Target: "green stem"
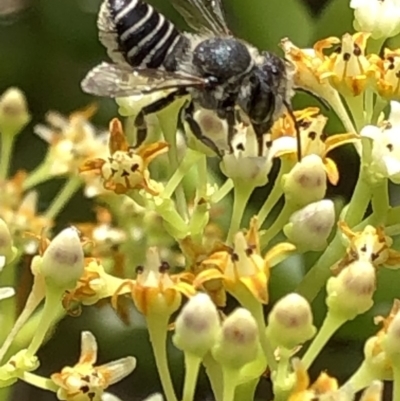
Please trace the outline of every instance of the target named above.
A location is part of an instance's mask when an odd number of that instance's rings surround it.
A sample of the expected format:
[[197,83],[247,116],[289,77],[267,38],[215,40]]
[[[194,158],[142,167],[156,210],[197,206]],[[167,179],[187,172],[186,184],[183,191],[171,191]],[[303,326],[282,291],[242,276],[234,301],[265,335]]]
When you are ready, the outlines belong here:
[[255,394],[256,389],[259,382],[259,379],[254,379],[245,383],[238,386],[237,386],[234,397],[234,401],[253,401],[256,399]]
[[284,158],[282,158],[279,173],[274,182],[273,187],[267,198],[261,208],[257,216],[258,224],[260,228],[264,222],[268,217],[273,208],[282,196],[283,192],[282,187],[282,183],[281,183],[283,175],[290,171],[290,163]]
[[227,242],[231,244],[233,243],[234,237],[240,229],[242,218],[250,197],[254,189],[253,185],[241,182],[236,182],[234,188],[234,198],[232,214],[230,226],[229,231],[227,237]]
[[[313,301],[330,276],[330,272],[329,268],[341,258],[344,252],[344,249],[341,238],[341,233],[338,231],[333,239],[316,263],[308,272],[302,280],[296,290],[301,295],[305,297],[309,302]],[[368,206],[371,196],[371,191],[364,178],[363,172],[361,170],[352,198],[349,204],[345,215],[344,220],[351,228],[357,225],[362,219]]]
[[290,350],[285,349],[280,347],[280,359],[278,363],[276,374],[273,381],[274,389],[274,394],[275,396],[274,401],[286,401],[293,387],[293,383],[287,378],[291,377],[288,375],[289,369],[290,354]]
[[57,318],[58,312],[57,306],[61,301],[62,296],[64,292],[63,290],[56,289],[46,286],[46,295],[44,307],[41,313],[41,318],[37,329],[27,350],[26,354],[27,358],[32,358],[37,352],[42,344],[49,329],[54,323]]
[[388,104],[388,101],[382,98],[378,95],[376,97],[374,108],[371,119],[370,123],[374,125],[376,125],[379,119],[380,115],[385,108]]
[[343,386],[350,386],[352,390],[356,393],[365,388],[371,384],[373,380],[377,380],[373,372],[369,367],[367,363],[364,361],[357,370],[349,379]]
[[[166,110],[159,114],[159,120],[164,136],[166,140],[170,146],[168,154],[170,171],[172,176],[179,168],[179,160],[177,144],[177,122],[179,111],[179,109],[176,110],[176,117],[175,114],[175,107],[171,106],[170,109],[174,111],[169,111],[168,114]],[[178,185],[175,191],[176,203],[176,207],[178,212],[184,220],[188,220],[188,211],[185,193],[182,185]]]
[[353,123],[350,118],[346,109],[344,106],[342,101],[339,95],[336,93],[335,99],[331,104],[332,108],[341,121],[345,128],[347,132],[352,133],[353,133],[357,132],[356,128],[355,128]]
[[29,174],[23,183],[23,190],[26,191],[52,178],[52,177],[49,172],[49,168],[48,163],[44,162],[31,172]]
[[363,97],[364,96],[361,95],[357,96],[348,96],[345,98],[355,124],[355,127],[358,133],[359,133],[365,124],[364,119],[364,104]]
[[55,199],[54,199],[52,203],[44,214],[47,219],[52,220],[60,213],[67,203],[79,189],[83,182],[79,176],[71,176],[67,181],[61,191],[57,195]]
[[278,216],[271,226],[267,229],[261,237],[261,248],[265,248],[269,243],[282,229],[287,222],[289,218],[294,211],[293,206],[289,202],[285,202],[283,207]]
[[185,364],[185,377],[182,401],[193,401],[194,399],[197,381],[201,360],[199,357],[185,352],[184,354]]
[[307,371],[324,346],[329,340],[334,333],[338,330],[338,328],[344,324],[346,320],[340,317],[336,316],[329,312],[328,313],[317,335],[312,342],[304,355],[302,359],[303,366]]
[[177,401],[169,369],[166,349],[166,345],[168,325],[168,316],[153,315],[148,315],[146,319],[151,343],[155,359],[157,369],[161,382],[165,396],[167,401]]
[[41,389],[50,391],[55,392],[57,392],[59,388],[51,379],[34,374],[30,372],[23,372],[19,375],[19,379],[33,386]]
[[15,136],[4,132],[1,136],[1,140],[0,167],[0,182],[6,179],[8,175],[9,170]]
[[223,396],[222,400],[225,401],[234,401],[235,393],[239,377],[239,372],[236,370],[228,369],[224,367],[223,368]]
[[229,178],[223,184],[212,196],[211,199],[211,203],[215,203],[214,204],[218,203],[228,195],[230,191],[234,188],[234,184],[233,180]]
[[214,359],[209,352],[203,359],[203,363],[208,378],[210,382],[213,394],[216,401],[222,401],[223,388],[222,373],[221,367]]
[[206,155],[202,154],[197,163],[198,179],[198,184],[197,199],[205,198],[207,194],[208,171],[207,164],[207,159]]
[[374,54],[379,55],[381,51],[382,46],[383,46],[386,39],[387,38],[383,38],[377,39],[369,38],[367,44],[367,54]]
[[393,363],[393,384],[392,397],[392,401],[400,401],[400,367],[397,363]]
[[191,149],[188,149],[186,154],[179,166],[175,171],[169,180],[162,194],[162,196],[166,198],[170,198],[180,184],[184,177],[191,169],[203,156],[202,154],[198,152]]
[[365,125],[366,125],[370,124],[373,116],[374,106],[374,92],[371,88],[367,88],[365,92],[365,122],[364,120]]
[[373,213],[371,217],[371,221],[370,224],[376,226],[383,224],[385,222],[387,214],[389,210],[389,199],[388,180],[385,179],[381,184],[373,189],[373,193],[371,201],[372,205]]

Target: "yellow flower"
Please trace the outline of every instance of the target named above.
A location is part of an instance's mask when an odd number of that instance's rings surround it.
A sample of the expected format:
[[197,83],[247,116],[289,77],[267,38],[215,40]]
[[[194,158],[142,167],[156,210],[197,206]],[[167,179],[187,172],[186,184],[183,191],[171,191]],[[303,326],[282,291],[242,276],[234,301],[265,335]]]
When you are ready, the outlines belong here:
[[377,55],[371,55],[368,58],[369,62],[375,66],[377,71],[375,85],[377,92],[384,98],[390,100],[399,100],[400,96],[400,49],[392,50],[386,48],[382,58]]
[[85,161],[94,157],[105,156],[107,152],[106,137],[103,133],[99,135],[93,125],[88,121],[95,113],[98,108],[94,105],[90,105],[86,109],[77,111],[73,113],[67,118],[55,112],[49,112],[46,117],[49,127],[39,124],[34,129],[36,134],[46,141],[49,145],[49,151],[45,163],[48,168],[49,174],[53,176],[68,174],[77,174],[80,166]]
[[363,92],[368,83],[369,79],[375,75],[375,67],[370,63],[365,55],[366,44],[370,34],[358,32],[353,35],[346,33],[342,38],[340,47],[321,65],[320,70],[321,74],[320,77],[321,81],[328,80],[332,86],[345,96],[358,96]]
[[[334,395],[330,394],[336,392],[339,388],[338,384],[337,379],[329,376],[325,373],[321,373],[315,382],[310,386],[310,379],[308,374],[304,367],[299,360],[295,359],[293,362],[294,372],[295,370],[296,381],[294,389],[289,397],[288,401],[311,401],[319,396],[324,395]],[[332,396],[331,400],[336,400]]]
[[150,174],[148,170],[149,163],[156,157],[164,153],[168,150],[168,144],[164,142],[160,142],[144,145],[135,150],[130,147],[124,134],[121,122],[115,118],[110,123],[109,157],[107,159],[99,158],[88,160],[80,167],[80,172],[94,171],[102,177],[104,188],[113,191],[117,194],[123,194],[132,189],[143,189],[152,195],[158,195],[160,191],[155,182],[150,179]]
[[[315,107],[311,107],[294,112],[300,131],[302,157],[313,154],[320,156],[323,162],[327,177],[331,184],[336,185],[339,179],[339,172],[335,162],[327,156],[329,152],[338,147],[347,144],[355,142],[359,139],[358,135],[354,133],[335,134],[328,137],[324,131],[328,118],[319,113],[319,109]],[[272,129],[272,133],[273,137],[278,137],[282,135],[287,135],[296,136],[296,130],[292,118],[286,113],[282,118],[275,123]],[[291,151],[279,155],[286,154],[295,160],[296,156],[296,148]]]
[[101,299],[109,297],[114,294],[121,285],[122,279],[118,278],[106,273],[101,263],[96,258],[87,258],[85,261],[84,272],[73,290],[66,291],[62,300],[62,304],[65,310],[72,316],[79,316],[81,313],[81,305],[92,305],[96,303]]
[[57,392],[58,400],[77,401],[101,401],[104,390],[113,384],[121,380],[130,374],[136,366],[136,359],[133,357],[127,357],[96,367],[94,365],[97,359],[97,345],[95,337],[89,332],[82,332],[81,341],[81,353],[78,363],[71,367],[68,366],[63,368],[60,373],[55,373],[51,375],[51,379],[59,388]]
[[338,95],[335,89],[326,81],[321,81],[321,72],[320,67],[330,59],[324,54],[324,50],[330,48],[334,45],[340,43],[339,39],[334,37],[330,37],[316,42],[312,49],[300,49],[287,39],[282,39],[281,46],[285,53],[285,57],[294,64],[296,69],[294,77],[294,82],[296,86],[314,94],[331,104],[336,102]]
[[339,226],[349,244],[344,258],[336,265],[332,267],[332,271],[336,274],[338,273],[351,263],[355,261],[367,262],[372,264],[375,267],[383,266],[389,268],[400,268],[400,252],[390,248],[392,247],[393,241],[390,237],[386,236],[383,228],[381,227],[376,228],[369,225],[365,227],[362,231],[356,232],[352,231],[348,225],[343,222],[339,222]]
[[129,292],[138,310],[144,315],[154,314],[168,316],[177,310],[181,304],[183,294],[188,297],[193,296],[196,292],[192,285],[183,281],[186,275],[172,275],[168,274],[169,266],[166,262],[161,261],[157,248],[149,248],[147,255],[147,260],[145,265],[137,268],[137,275],[136,280],[125,280],[116,290],[112,298],[112,304],[115,309],[117,308],[117,297],[121,294]]
[[260,302],[267,304],[269,299],[268,290],[268,283],[270,275],[270,268],[274,265],[278,263],[290,253],[295,250],[295,246],[288,243],[282,243],[272,248],[263,258],[260,253],[260,246],[257,220],[253,218],[250,224],[250,228],[246,235],[240,232],[236,234],[233,248],[226,247],[224,250],[217,251],[211,255],[201,263],[202,270],[197,276],[194,282],[194,287],[199,287],[210,281],[219,281],[223,283],[226,290],[234,296],[240,298],[243,292],[250,294]]

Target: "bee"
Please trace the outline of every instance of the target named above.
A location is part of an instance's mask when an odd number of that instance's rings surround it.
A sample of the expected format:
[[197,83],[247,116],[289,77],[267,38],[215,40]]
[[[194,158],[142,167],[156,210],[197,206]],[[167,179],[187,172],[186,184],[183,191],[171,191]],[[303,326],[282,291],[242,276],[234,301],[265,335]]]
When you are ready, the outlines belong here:
[[106,48],[113,63],[101,63],[89,72],[81,84],[83,91],[98,96],[121,97],[165,91],[166,95],[141,110],[135,121],[138,147],[146,138],[147,130],[144,116],[160,111],[182,96],[189,96],[189,100],[183,108],[182,116],[196,137],[220,155],[219,151],[211,139],[204,135],[193,116],[197,107],[212,110],[222,119],[226,120],[228,128],[227,139],[230,145],[235,133],[235,125],[243,114],[252,126],[257,138],[259,155],[263,153],[264,146],[268,146],[263,139],[277,119],[287,110],[296,124],[291,107],[291,99],[294,93],[292,78],[294,67],[286,60],[268,51],[259,51],[248,43],[233,36],[227,26],[221,0],[170,0],[195,33],[179,32],[172,23],[150,5],[142,0],[103,0],[98,17],[99,39]]

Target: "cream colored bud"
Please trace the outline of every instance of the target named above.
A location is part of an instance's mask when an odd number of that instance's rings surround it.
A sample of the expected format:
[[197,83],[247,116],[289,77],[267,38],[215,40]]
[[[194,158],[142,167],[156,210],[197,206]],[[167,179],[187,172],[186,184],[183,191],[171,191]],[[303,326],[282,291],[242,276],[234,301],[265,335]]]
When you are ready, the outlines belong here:
[[48,248],[46,249],[40,262],[40,272],[44,277],[48,285],[54,286],[59,289],[67,289],[74,288],[78,279],[82,276],[84,269],[84,254],[78,233],[76,229],[72,227],[63,230],[52,240]]
[[250,312],[243,308],[239,308],[229,315],[222,325],[222,329],[216,343],[212,349],[212,354],[215,360],[225,367],[233,369],[239,369],[248,363],[254,360],[257,356],[259,342],[259,338],[257,324]]
[[352,320],[358,315],[364,313],[372,307],[373,303],[372,298],[376,288],[376,276],[375,269],[371,263],[364,261],[355,261],[341,271],[337,277],[331,277],[327,283],[327,297],[326,302],[331,312],[347,320]]
[[382,400],[383,390],[383,383],[380,381],[376,380],[372,382],[372,383],[363,393],[362,398],[361,396],[360,401],[378,401]]
[[101,397],[101,401],[123,401],[120,398],[108,392],[104,392]]
[[400,33],[400,2],[397,0],[351,0],[350,7],[354,9],[354,26],[357,31],[371,33],[372,38],[376,39],[393,37]]
[[207,294],[200,293],[193,296],[182,309],[175,323],[175,333],[173,339],[174,344],[181,350],[192,354],[202,358],[211,348],[215,342],[220,329],[220,325],[218,313],[216,307]]
[[364,348],[364,363],[368,371],[370,376],[375,378],[379,380],[393,380],[393,371],[389,360],[385,352],[382,350],[381,341],[377,336],[373,336],[368,339],[365,343]]
[[275,304],[268,317],[267,335],[272,343],[276,346],[282,347],[287,349],[291,349],[311,339],[316,334],[316,329],[313,323],[313,318],[311,308],[307,300],[301,296],[295,293],[291,293],[282,298]]
[[383,348],[386,354],[389,358],[394,363],[400,367],[400,312],[398,312],[391,322],[390,324],[383,342]]
[[28,108],[25,96],[23,92],[17,88],[8,88],[0,97],[0,133],[11,135],[15,135],[19,133],[31,119]]
[[7,264],[11,262],[14,258],[17,252],[16,248],[13,245],[13,240],[9,229],[6,223],[0,217],[0,271]]
[[327,239],[333,227],[335,220],[335,214],[334,203],[330,200],[320,200],[322,201],[312,203],[297,211],[290,217],[289,222],[284,228],[284,233],[291,242],[296,245],[296,248],[303,251],[318,251],[324,249],[327,245]]
[[324,198],[327,186],[327,180],[323,162],[321,158],[314,154],[312,154],[305,157],[293,167],[291,171],[283,177],[282,183],[286,200],[296,207],[300,208]]

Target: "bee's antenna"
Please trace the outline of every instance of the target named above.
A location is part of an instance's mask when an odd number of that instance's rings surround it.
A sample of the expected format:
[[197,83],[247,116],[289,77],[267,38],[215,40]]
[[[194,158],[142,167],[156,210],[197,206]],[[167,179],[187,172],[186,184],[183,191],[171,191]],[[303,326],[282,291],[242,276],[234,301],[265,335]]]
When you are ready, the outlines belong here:
[[283,103],[286,108],[289,115],[292,119],[294,123],[296,132],[297,146],[297,156],[299,163],[302,159],[301,139],[301,138],[299,125],[295,116],[293,110],[291,106],[287,101],[283,101]]

